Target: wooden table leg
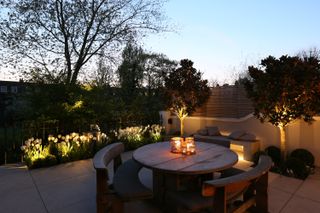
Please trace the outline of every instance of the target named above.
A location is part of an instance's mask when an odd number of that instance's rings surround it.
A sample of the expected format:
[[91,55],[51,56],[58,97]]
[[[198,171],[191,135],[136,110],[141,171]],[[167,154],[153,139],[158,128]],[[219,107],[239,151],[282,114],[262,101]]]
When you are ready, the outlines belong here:
[[165,187],[165,183],[164,178],[165,178],[163,173],[156,170],[153,170],[153,194],[155,203],[162,205],[161,204],[163,203],[164,199],[164,195],[165,191],[164,192]]

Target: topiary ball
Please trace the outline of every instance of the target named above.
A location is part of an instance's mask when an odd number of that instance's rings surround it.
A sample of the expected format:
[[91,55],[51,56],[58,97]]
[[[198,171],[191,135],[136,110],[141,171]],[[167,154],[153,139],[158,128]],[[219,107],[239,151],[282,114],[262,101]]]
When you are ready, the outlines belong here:
[[281,161],[281,152],[280,148],[279,148],[275,146],[270,146],[266,148],[265,151],[266,154],[271,157],[275,165],[280,165]]
[[285,162],[285,167],[286,173],[290,176],[297,177],[295,178],[303,179],[303,180],[307,178],[309,174],[309,170],[307,168],[305,163],[301,160],[297,158],[292,157],[288,157],[286,161]]
[[314,168],[314,165],[315,159],[312,153],[305,149],[300,148],[298,149],[297,149],[291,152],[290,157],[292,157],[300,159],[302,161],[308,166],[312,168]]

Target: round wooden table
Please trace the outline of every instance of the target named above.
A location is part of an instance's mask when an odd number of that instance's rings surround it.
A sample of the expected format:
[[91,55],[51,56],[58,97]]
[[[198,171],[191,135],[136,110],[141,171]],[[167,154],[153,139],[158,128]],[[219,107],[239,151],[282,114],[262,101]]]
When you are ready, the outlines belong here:
[[183,178],[189,176],[195,177],[196,175],[209,174],[229,168],[238,162],[238,157],[236,153],[228,148],[213,144],[201,142],[196,142],[196,154],[192,155],[184,155],[170,152],[170,142],[160,142],[158,143],[150,144],[139,148],[133,152],[133,159],[145,167],[152,169],[153,173],[153,191],[156,202],[163,203],[165,191],[168,189],[173,190],[179,190]]
[[139,148],[133,152],[133,159],[135,160],[144,166],[153,170],[156,170],[168,173],[183,174],[204,174],[226,169],[233,166],[238,161],[238,157],[236,153],[228,148],[213,144],[201,142],[196,142],[196,154],[192,155],[184,155],[170,152],[170,142],[161,142],[159,143],[150,144]]

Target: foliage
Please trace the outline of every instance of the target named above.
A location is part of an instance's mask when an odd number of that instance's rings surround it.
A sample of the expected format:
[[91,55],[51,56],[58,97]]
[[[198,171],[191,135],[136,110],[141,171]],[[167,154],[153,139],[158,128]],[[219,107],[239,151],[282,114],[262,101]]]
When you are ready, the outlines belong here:
[[33,137],[31,138],[24,142],[26,143],[21,148],[24,153],[24,158],[29,168],[37,168],[44,165],[46,161],[47,162],[51,165],[55,165],[57,161],[55,157],[49,153],[49,149],[47,146],[43,146],[42,144],[42,140],[40,139],[34,139]]
[[106,134],[99,132],[93,133],[85,133],[81,135],[77,133],[73,133],[65,135],[66,136],[60,135],[56,136],[50,135],[48,137],[48,144],[43,145],[41,139],[37,139],[31,138],[25,141],[25,144],[21,148],[24,154],[24,158],[29,168],[36,168],[44,166],[50,166],[54,164],[64,162],[77,160],[81,159],[85,159],[93,156],[95,152],[110,142]]
[[25,68],[27,63],[31,66],[35,68],[28,73],[33,80],[45,81],[50,83],[63,81],[68,84],[75,84],[82,68],[92,59],[96,56],[102,53],[110,57],[119,49],[123,43],[133,37],[144,35],[148,32],[158,32],[167,29],[164,22],[164,18],[161,13],[163,1],[153,0],[126,0],[112,1],[102,0],[84,1],[70,0],[66,1],[58,0],[51,1],[47,0],[40,1],[34,0],[17,1],[5,0],[0,2],[3,11],[0,18],[1,30],[0,37],[3,53],[6,57],[1,57],[2,61],[6,63],[18,64]]
[[176,62],[170,60],[164,55],[146,52],[146,51],[132,42],[128,42],[126,46],[122,53],[122,62],[118,68],[117,72],[119,81],[119,84],[121,88],[121,95],[126,104],[130,103],[135,97],[140,96],[144,92],[140,90],[143,88],[147,88],[147,92],[146,96],[150,99],[154,96],[159,96],[158,94],[160,90],[164,86],[165,78],[176,66]]
[[303,180],[307,178],[310,172],[308,170],[304,162],[301,160],[297,158],[293,157],[290,157],[285,161],[284,166],[285,164],[285,169],[286,175],[300,179],[304,179]]
[[314,164],[314,156],[308,150],[302,149],[297,149],[291,152],[289,156],[286,160],[281,159],[281,155],[280,150],[278,147],[272,146],[270,146],[265,149],[265,151],[260,151],[256,153],[255,153],[253,158],[256,165],[261,154],[266,154],[271,157],[274,163],[273,168],[272,166],[271,171],[285,175],[290,177],[294,177],[300,179],[305,179],[313,172]]
[[148,126],[148,133],[147,133],[149,137],[151,142],[158,142],[162,140],[165,133],[165,130],[163,126],[157,125],[153,124],[155,125]]
[[283,56],[278,59],[270,56],[261,61],[261,66],[257,67],[249,66],[248,70],[250,77],[243,80],[248,96],[252,100],[254,109],[254,115],[263,122],[266,121],[280,128],[280,139],[282,156],[284,159],[286,155],[285,140],[285,128],[288,124],[296,119],[302,119],[307,122],[311,122],[314,116],[320,112],[320,64],[318,58],[311,56],[301,58],[297,57]]
[[265,153],[269,156],[270,156],[276,166],[279,166],[281,163],[281,152],[279,148],[275,146],[270,146],[265,149]]
[[193,68],[193,62],[187,59],[185,59],[180,61],[180,67],[175,70],[169,74],[165,81],[165,85],[166,93],[168,100],[167,106],[175,111],[173,112],[178,112],[181,108],[186,107],[185,112],[190,115],[196,108],[201,106],[205,102],[206,102],[210,94],[210,89],[208,86],[208,81],[202,79],[202,73]]
[[256,117],[263,121],[267,121],[276,126],[280,125],[285,126],[293,120],[301,118],[308,122],[312,121],[313,116],[319,112],[320,96],[320,68],[319,59],[312,57],[302,59],[298,57],[283,56],[278,59],[271,56],[261,61],[261,67],[256,67],[250,66],[248,71],[250,76],[245,83],[245,86],[249,97],[253,102]]
[[[26,91],[21,98],[24,100],[24,107],[20,108],[21,112],[16,117],[16,119],[27,121],[33,121],[41,126],[45,122],[49,120],[56,121],[57,127],[60,133],[65,134],[71,132],[75,132],[88,131],[87,127],[92,123],[98,123],[104,131],[112,129],[116,130],[121,127],[136,125],[145,125],[149,123],[156,123],[159,119],[158,113],[161,108],[162,104],[161,98],[159,94],[155,94],[151,96],[144,95],[148,90],[141,89],[141,95],[132,98],[132,102],[125,103],[121,96],[121,92],[119,88],[112,88],[87,85],[79,86],[36,84],[31,84],[26,89]],[[36,135],[32,133],[29,137]]]
[[122,53],[122,58],[123,60],[119,67],[117,71],[119,78],[119,82],[121,89],[123,92],[123,97],[132,98],[132,96],[136,94],[138,88],[142,88],[143,80],[143,74],[144,70],[143,65],[144,52],[142,48],[134,46],[130,41],[126,46]]
[[130,150],[135,149],[145,144],[158,142],[162,140],[164,133],[164,129],[162,126],[156,125],[151,125],[146,126],[142,126],[128,127],[123,129],[119,129],[117,134],[116,132],[117,139],[124,143],[126,148],[126,149]]
[[309,166],[309,169],[311,169],[315,167],[314,163],[315,161],[315,159],[312,153],[309,151],[305,149],[299,148],[300,149],[295,149],[295,150],[291,152],[290,157],[298,158],[299,159],[305,163],[308,168]]
[[146,144],[162,141],[165,132],[163,127],[158,125],[137,126],[124,128],[117,131],[111,131],[108,136],[104,133],[100,133],[100,127],[96,125],[91,128],[92,132],[80,134],[74,132],[69,134],[63,135],[60,134],[56,136],[50,134],[47,139],[47,143],[43,144],[41,139],[37,139],[31,138],[25,141],[25,144],[21,148],[26,163],[29,168],[35,168],[54,165],[54,164],[61,163],[93,157],[95,153],[106,145],[113,142],[120,141],[124,143],[127,150],[134,149]]
[[181,122],[181,134],[183,134],[183,119],[190,114],[196,110],[196,107],[199,107],[206,102],[209,97],[210,93],[210,89],[208,86],[208,81],[202,79],[202,73],[193,68],[193,61],[186,59],[180,60],[180,67],[173,71],[169,75],[165,80],[165,94],[167,102],[167,107],[176,114],[179,118]]

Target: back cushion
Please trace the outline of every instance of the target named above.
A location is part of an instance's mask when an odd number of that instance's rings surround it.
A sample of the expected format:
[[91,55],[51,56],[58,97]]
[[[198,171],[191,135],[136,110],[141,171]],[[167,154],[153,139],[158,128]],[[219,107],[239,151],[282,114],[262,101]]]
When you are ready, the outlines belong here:
[[243,130],[239,130],[232,132],[228,137],[231,139],[238,140],[242,137],[241,136],[245,135],[247,133]]
[[206,127],[206,128],[208,132],[208,136],[220,136],[221,135],[218,127],[214,126],[210,127]]
[[201,129],[197,131],[197,134],[204,136],[207,136],[208,135],[208,131],[205,127],[204,129]]

